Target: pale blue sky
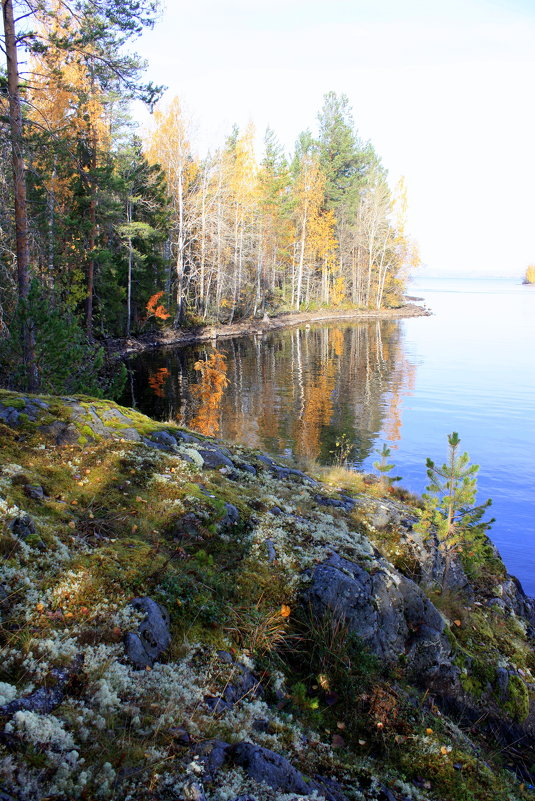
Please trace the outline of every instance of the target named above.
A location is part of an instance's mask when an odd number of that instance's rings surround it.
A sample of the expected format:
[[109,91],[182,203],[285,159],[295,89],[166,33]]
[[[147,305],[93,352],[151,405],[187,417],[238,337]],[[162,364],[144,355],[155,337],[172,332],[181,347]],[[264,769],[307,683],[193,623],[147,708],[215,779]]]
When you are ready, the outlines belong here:
[[169,1],[161,21],[138,42],[138,49],[150,62],[149,77],[168,86],[167,99],[178,94],[193,124],[195,140],[201,152],[220,143],[234,122],[244,127],[250,119],[256,124],[260,141],[267,125],[273,127],[289,151],[301,129],[314,126],[324,93],[330,89],[348,94],[361,137],[371,139],[394,180],[403,174],[408,182],[410,229],[420,244],[424,261],[437,273],[463,272],[520,275],[535,255],[535,2],[531,0],[449,0],[445,2],[410,0],[272,0],[185,0],[176,4]]

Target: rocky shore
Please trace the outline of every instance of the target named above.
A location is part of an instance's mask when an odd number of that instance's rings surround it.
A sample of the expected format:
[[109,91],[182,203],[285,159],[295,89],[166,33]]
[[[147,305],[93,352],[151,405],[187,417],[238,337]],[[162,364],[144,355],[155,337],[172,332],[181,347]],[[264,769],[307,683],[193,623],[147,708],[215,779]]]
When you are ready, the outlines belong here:
[[135,801],[297,801],[304,798],[349,801],[517,801],[533,799],[535,714],[534,601],[526,596],[489,543],[478,557],[456,558],[448,574],[437,540],[417,534],[418,503],[400,491],[385,494],[372,476],[337,471],[335,485],[326,471],[308,474],[260,453],[152,420],[132,410],[89,398],[36,397],[0,391],[0,594],[2,669],[0,680],[0,798],[4,801],[120,799]]
[[[163,328],[160,332],[153,332],[134,338],[111,339],[104,342],[107,352],[111,355],[121,356],[159,347],[188,345],[206,341],[213,341],[238,336],[259,334],[290,327],[316,323],[341,321],[354,322],[378,319],[395,319],[424,316],[428,316],[432,313],[424,307],[412,302],[406,302],[398,308],[375,310],[335,309],[323,309],[312,312],[289,313],[262,319],[246,320],[228,324],[199,326],[188,329]],[[405,300],[421,300],[415,298]]]

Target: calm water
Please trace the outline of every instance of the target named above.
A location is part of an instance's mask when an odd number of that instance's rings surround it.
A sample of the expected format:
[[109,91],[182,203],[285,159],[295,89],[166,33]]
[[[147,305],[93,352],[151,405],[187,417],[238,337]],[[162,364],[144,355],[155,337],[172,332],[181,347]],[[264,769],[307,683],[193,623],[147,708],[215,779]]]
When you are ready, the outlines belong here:
[[490,533],[511,572],[520,578],[527,592],[535,596],[535,527],[533,503],[535,499],[535,289],[506,280],[419,279],[411,285],[410,292],[423,298],[434,313],[432,317],[348,325],[322,325],[254,337],[220,341],[219,350],[227,359],[218,361],[210,345],[146,353],[132,360],[131,392],[123,400],[162,420],[174,419],[203,431],[278,454],[331,461],[341,439],[354,445],[353,460],[358,468],[370,469],[383,442],[389,443],[397,470],[407,488],[420,494],[426,483],[425,460],[428,455],[441,464],[446,454],[446,434],[458,430],[463,446],[480,466],[479,499],[493,498],[492,515],[498,519]]

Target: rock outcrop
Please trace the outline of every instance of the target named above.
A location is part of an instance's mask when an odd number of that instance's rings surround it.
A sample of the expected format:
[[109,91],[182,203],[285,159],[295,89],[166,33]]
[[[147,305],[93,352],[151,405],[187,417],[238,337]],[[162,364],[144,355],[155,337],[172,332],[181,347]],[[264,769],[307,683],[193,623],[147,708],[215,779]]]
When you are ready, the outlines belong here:
[[345,622],[349,630],[361,638],[368,648],[386,664],[397,665],[402,657],[412,679],[432,690],[454,691],[458,684],[459,669],[453,666],[451,645],[445,633],[445,624],[441,615],[424,593],[413,581],[398,573],[384,560],[377,560],[368,570],[334,553],[330,558],[307,573],[310,580],[303,594],[303,602],[310,606],[314,615],[321,616],[328,614]]
[[[535,759],[535,667],[532,654],[535,606],[487,546],[482,573],[455,558],[447,574],[438,541],[418,534],[416,510],[382,489],[374,477],[344,476],[343,486],[333,487],[270,456],[161,423],[110,402],[86,398],[39,398],[0,391],[0,605],[3,669],[0,684],[0,795],[6,799],[87,798],[175,801],[269,801],[312,797],[329,801],[395,801],[468,798],[523,801]],[[361,642],[328,641],[330,621],[339,622]],[[505,775],[495,754],[505,755],[510,771]]]

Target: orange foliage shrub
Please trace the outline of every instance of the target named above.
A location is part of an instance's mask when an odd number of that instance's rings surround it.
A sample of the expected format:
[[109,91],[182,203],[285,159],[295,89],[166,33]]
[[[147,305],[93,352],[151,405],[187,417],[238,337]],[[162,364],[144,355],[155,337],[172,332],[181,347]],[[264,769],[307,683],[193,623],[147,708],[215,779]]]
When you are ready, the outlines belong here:
[[168,319],[171,315],[167,311],[164,305],[158,303],[164,293],[163,290],[152,295],[146,305],[147,316],[146,319],[148,319],[152,316],[163,320]]

